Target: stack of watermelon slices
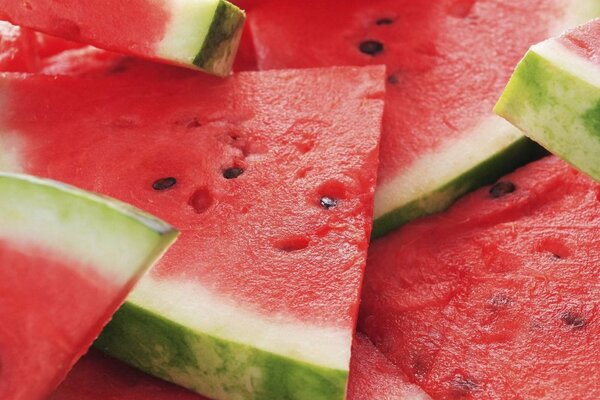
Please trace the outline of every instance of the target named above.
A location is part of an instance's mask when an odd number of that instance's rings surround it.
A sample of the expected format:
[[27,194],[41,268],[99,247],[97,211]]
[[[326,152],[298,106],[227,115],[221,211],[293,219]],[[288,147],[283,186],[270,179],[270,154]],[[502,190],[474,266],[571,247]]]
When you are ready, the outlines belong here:
[[[345,392],[350,336],[355,316],[360,272],[369,232],[370,196],[375,177],[377,112],[381,112],[381,68],[332,67],[319,70],[243,73],[222,81],[175,68],[156,65],[27,33],[24,37],[38,50],[12,69],[67,77],[3,76],[1,85],[7,106],[0,117],[3,169],[17,169],[66,181],[129,201],[169,220],[184,230],[183,246],[175,247],[138,287],[97,342],[98,347],[146,371],[216,398],[342,398]],[[536,163],[464,200],[446,214],[415,223],[371,246],[360,327],[374,343],[360,333],[355,339],[348,398],[369,399],[438,398],[597,398],[597,384],[579,384],[597,356],[595,297],[598,279],[590,265],[599,260],[593,247],[574,258],[573,242],[596,242],[598,186],[553,158]],[[600,9],[597,2],[541,1],[530,7],[460,1],[424,4],[378,1],[370,5],[351,1],[343,11],[324,1],[306,5],[260,0],[250,5],[251,36],[246,36],[239,69],[388,64],[381,168],[375,204],[376,235],[381,235],[410,220],[445,208],[463,193],[534,157],[532,144],[488,112],[517,59],[530,43],[582,18],[594,17]],[[142,375],[96,353],[86,357],[52,399],[147,398],[199,398],[194,395]],[[332,38],[332,42],[293,44],[303,23],[315,38]],[[338,364],[314,340],[315,333],[343,353]],[[504,40],[491,65],[488,51],[502,31]],[[546,251],[576,271],[566,276],[563,263],[547,265]],[[308,330],[304,347],[293,335],[299,329]],[[265,242],[292,261],[269,255]],[[335,13],[348,27],[325,23]],[[439,87],[445,76],[454,76],[454,87]],[[409,33],[398,41],[383,38],[397,36],[397,28]],[[89,390],[93,382],[102,382],[103,390]],[[345,340],[330,327],[343,327]],[[445,27],[456,36],[436,34]],[[290,317],[301,323],[288,330]],[[553,349],[540,359],[546,345]],[[278,342],[285,333],[292,340]]]

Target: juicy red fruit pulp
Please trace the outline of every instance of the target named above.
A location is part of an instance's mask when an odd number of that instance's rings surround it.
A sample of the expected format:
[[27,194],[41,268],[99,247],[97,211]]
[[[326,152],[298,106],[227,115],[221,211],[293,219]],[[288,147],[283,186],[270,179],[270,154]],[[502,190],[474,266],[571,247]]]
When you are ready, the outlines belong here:
[[383,353],[434,398],[557,398],[598,398],[600,389],[592,376],[600,375],[600,284],[600,248],[596,245],[600,240],[600,186],[558,160],[549,158],[523,168],[493,186],[473,193],[444,214],[408,225],[395,234],[374,243],[371,249],[364,291],[360,325]]

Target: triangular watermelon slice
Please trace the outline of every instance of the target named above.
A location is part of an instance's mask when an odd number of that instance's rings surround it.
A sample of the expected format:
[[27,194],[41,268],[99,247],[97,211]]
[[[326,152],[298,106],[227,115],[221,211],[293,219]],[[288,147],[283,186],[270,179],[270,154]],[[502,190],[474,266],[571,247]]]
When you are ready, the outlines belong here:
[[388,78],[378,186],[375,198],[374,236],[381,235],[412,219],[444,209],[462,194],[493,180],[536,155],[535,148],[518,130],[493,114],[492,109],[516,63],[528,47],[553,33],[600,15],[600,3],[596,0],[545,0],[525,2],[521,0],[489,1],[459,0],[421,1],[407,0],[350,0],[342,2],[329,0],[284,1],[278,0],[248,0],[247,7],[260,69],[295,68],[336,65],[360,65],[387,64]]
[[104,79],[4,76],[0,81],[3,106],[0,116],[0,143],[12,143],[14,167],[86,187],[138,205],[168,220],[183,231],[181,239],[135,290],[96,343],[100,348],[148,372],[215,398],[344,398],[348,373],[351,345],[370,230],[384,90],[384,68],[341,67],[314,70],[244,73],[222,80],[183,70],[163,80],[132,79],[128,73]]
[[373,243],[370,249],[361,313],[361,327],[384,354],[435,399],[475,398],[482,399],[600,399],[600,389],[597,378],[600,374],[600,200],[600,185],[558,159],[550,157],[525,167],[497,182],[466,197],[445,213],[407,225],[396,233]]
[[57,386],[80,356],[85,353],[102,328],[123,301],[133,285],[174,240],[177,234],[170,226],[121,203],[54,182],[45,181],[26,176],[0,173],[0,319],[0,398],[14,400],[31,400],[44,398]]
[[597,19],[566,33],[559,37],[547,40],[532,47],[518,66],[504,93],[494,110],[521,129],[530,137],[548,149],[600,182],[600,90],[600,20]]
[[126,0],[108,0],[83,2],[76,0],[37,0],[33,1],[3,0],[0,4],[0,19],[73,41],[78,41],[114,51],[192,68],[199,68],[217,75],[227,75],[231,70],[243,28],[245,17],[244,12],[226,0]]

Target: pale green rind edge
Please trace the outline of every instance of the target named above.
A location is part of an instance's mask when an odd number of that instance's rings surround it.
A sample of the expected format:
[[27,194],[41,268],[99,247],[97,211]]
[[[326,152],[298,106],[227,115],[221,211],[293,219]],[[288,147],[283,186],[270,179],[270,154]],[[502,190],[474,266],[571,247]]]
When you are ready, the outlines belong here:
[[131,302],[126,302],[118,311],[97,340],[95,346],[105,352],[152,375],[178,384],[200,394],[221,400],[248,399],[341,400],[345,398],[348,371],[325,368],[313,365],[190,329]]
[[491,155],[487,159],[433,191],[426,194],[385,214],[374,220],[372,238],[376,239],[389,233],[412,220],[445,210],[463,195],[479,187],[492,183],[502,176],[525,164],[542,156],[545,152],[532,141],[525,137],[521,137],[506,147]]
[[591,84],[568,72],[533,51],[529,51],[519,64],[494,110],[499,115],[523,131],[527,135],[550,151],[600,182],[600,163],[598,159],[600,155],[600,88]]
[[218,4],[210,27],[205,40],[200,50],[194,58],[193,64],[205,71],[220,76],[227,76],[231,71],[239,45],[246,17],[245,12],[234,5],[225,0],[220,0]]

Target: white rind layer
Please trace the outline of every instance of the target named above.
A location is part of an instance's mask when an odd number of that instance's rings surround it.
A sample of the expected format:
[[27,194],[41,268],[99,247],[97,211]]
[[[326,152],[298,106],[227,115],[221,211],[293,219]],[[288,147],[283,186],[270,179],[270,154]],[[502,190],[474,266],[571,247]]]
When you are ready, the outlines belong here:
[[522,138],[523,134],[516,128],[504,120],[494,115],[490,115],[482,120],[477,126],[464,133],[462,137],[448,142],[442,147],[420,157],[402,174],[389,181],[379,185],[375,194],[374,218],[376,219],[394,210],[433,193],[470,170],[475,166],[486,161],[493,155],[501,151]]
[[2,220],[0,227],[0,239],[9,242],[11,246],[24,252],[31,252],[33,248],[43,250],[45,256],[53,255],[72,262],[71,266],[84,269],[90,268],[118,285],[124,285],[145,268],[154,256],[158,256],[165,240],[161,235],[169,233],[174,234],[169,226],[122,203],[92,194],[64,184],[23,175],[0,173],[0,213]]
[[555,66],[572,75],[577,77],[593,86],[600,87],[600,65],[599,65],[572,51],[555,39],[551,39],[535,45],[531,47],[531,51],[537,54],[551,63]]
[[249,309],[227,298],[217,295],[195,282],[180,279],[158,278],[150,274],[145,277],[127,299],[131,303],[193,330],[233,342],[250,346],[262,350],[319,366],[345,371],[349,370],[350,352],[352,337],[352,328],[331,327],[293,320],[289,316],[263,313]]
[[156,53],[160,57],[171,60],[181,64],[188,65],[193,64],[194,60],[200,51],[207,36],[217,8],[219,4],[220,0],[168,0],[165,6],[171,14],[171,18],[167,26],[163,39],[157,44]]

